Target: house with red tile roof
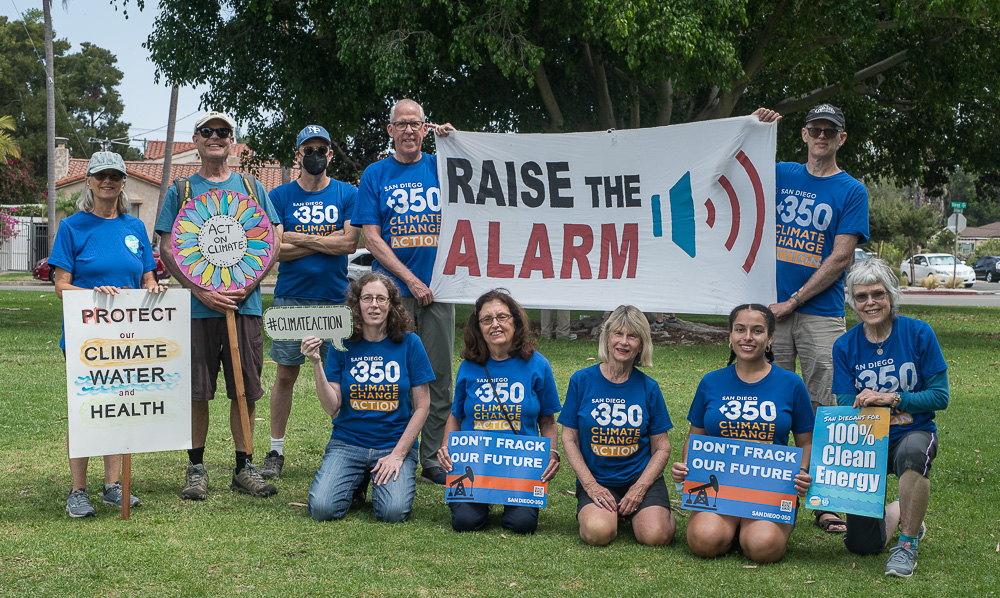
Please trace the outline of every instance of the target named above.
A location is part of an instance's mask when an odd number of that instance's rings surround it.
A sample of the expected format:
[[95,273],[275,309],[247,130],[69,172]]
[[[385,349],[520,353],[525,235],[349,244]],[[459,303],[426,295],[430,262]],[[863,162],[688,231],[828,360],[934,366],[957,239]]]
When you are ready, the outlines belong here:
[[[127,175],[126,190],[132,203],[131,215],[142,219],[151,237],[155,225],[160,183],[163,175],[165,152],[165,141],[149,141],[146,146],[145,160],[139,161],[125,161]],[[64,138],[57,138],[56,160],[57,168],[56,190],[70,197],[78,191],[86,191],[86,168],[89,160],[69,158]],[[258,178],[268,192],[282,184],[282,167],[277,162],[267,162],[261,166],[243,167],[242,160],[253,156],[246,144],[237,143],[229,159],[229,168],[238,173],[248,173]],[[194,143],[174,141],[170,177],[172,181],[180,177],[189,177],[199,170],[201,163]],[[289,180],[298,179],[299,168],[294,166],[289,172]]]

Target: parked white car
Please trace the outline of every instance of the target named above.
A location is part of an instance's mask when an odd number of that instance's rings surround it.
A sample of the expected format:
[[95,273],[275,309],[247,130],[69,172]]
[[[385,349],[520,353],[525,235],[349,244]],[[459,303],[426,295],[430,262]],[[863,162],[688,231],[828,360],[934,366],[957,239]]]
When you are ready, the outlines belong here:
[[348,257],[348,276],[349,280],[356,280],[365,274],[371,272],[371,266],[374,258],[368,250],[363,248],[358,248],[355,252]]
[[954,255],[941,253],[925,253],[916,255],[900,264],[900,271],[909,278],[911,276],[910,267],[912,261],[914,270],[912,279],[909,283],[914,284],[931,274],[935,274],[943,285],[953,274],[963,281],[966,288],[972,287],[976,280],[975,271],[970,267],[959,261],[957,267]]

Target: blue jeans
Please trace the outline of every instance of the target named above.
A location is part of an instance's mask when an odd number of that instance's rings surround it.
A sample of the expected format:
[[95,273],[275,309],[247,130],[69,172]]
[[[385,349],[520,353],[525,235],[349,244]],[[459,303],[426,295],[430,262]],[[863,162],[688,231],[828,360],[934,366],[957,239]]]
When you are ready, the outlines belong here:
[[[350,444],[331,438],[327,446],[321,463],[309,492],[309,513],[315,520],[324,521],[343,518],[350,507],[353,492],[360,484],[365,473],[370,472],[379,459],[391,453],[393,449],[369,449]],[[376,518],[383,522],[394,523],[406,521],[411,513],[415,490],[415,480],[418,450],[414,447],[409,450],[403,462],[396,480],[391,479],[381,486],[373,484],[372,495],[373,508]]]

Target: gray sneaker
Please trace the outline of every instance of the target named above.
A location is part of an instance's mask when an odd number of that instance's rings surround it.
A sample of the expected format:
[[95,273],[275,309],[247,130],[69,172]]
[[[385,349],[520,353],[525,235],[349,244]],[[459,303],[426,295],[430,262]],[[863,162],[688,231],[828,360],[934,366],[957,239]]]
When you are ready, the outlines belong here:
[[[103,504],[111,506],[122,507],[123,488],[120,482],[116,482],[112,484],[103,486]],[[130,494],[130,507],[138,507],[142,502],[135,496]]]
[[208,474],[203,464],[193,464],[190,461],[186,471],[185,479],[185,486],[180,495],[182,499],[193,500],[204,500],[207,498],[208,486]]
[[69,516],[73,518],[91,517],[96,515],[96,511],[90,501],[89,493],[83,488],[70,492],[67,499],[66,510]]
[[275,486],[269,483],[265,482],[260,472],[252,462],[248,462],[242,471],[232,477],[231,490],[257,497],[268,497],[276,494],[277,490]]
[[284,456],[280,454],[276,451],[272,449],[266,456],[262,467],[260,471],[261,476],[265,479],[274,479],[280,477],[284,462]]
[[900,541],[897,545],[890,550],[890,556],[887,562],[885,570],[885,574],[890,576],[907,578],[911,576],[917,564],[917,549],[912,547],[912,543]]

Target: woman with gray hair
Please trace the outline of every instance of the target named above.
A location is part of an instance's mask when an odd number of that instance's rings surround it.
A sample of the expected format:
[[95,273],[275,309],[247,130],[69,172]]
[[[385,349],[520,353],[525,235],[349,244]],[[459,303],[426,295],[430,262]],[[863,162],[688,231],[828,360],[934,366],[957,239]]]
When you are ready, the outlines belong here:
[[923,519],[929,502],[929,473],[938,445],[934,421],[935,411],[947,408],[949,400],[947,366],[935,334],[927,323],[898,315],[897,306],[901,296],[896,275],[882,259],[872,259],[855,264],[846,277],[847,300],[862,322],[838,338],[833,347],[834,375],[832,389],[840,406],[866,407],[877,406],[890,408],[888,471],[899,477],[899,500],[887,506],[882,520],[848,514],[845,544],[850,552],[861,554],[876,554],[886,547],[901,522],[901,535],[886,564],[885,575],[909,578],[916,565],[918,542],[924,531]]
[[601,331],[598,347],[599,363],[575,373],[571,378],[559,422],[563,427],[561,437],[566,455],[576,474],[577,515],[580,537],[589,545],[607,545],[617,537],[619,517],[631,522],[636,540],[641,544],[657,546],[669,544],[674,536],[676,521],[670,509],[668,491],[662,475],[670,454],[668,432],[672,426],[658,382],[636,368],[652,366],[652,348],[650,328],[644,314],[635,307],[622,305],[609,315]]
[[[61,299],[65,290],[88,289],[115,296],[123,289],[142,288],[153,294],[166,290],[156,280],[152,249],[143,222],[127,213],[130,205],[125,189],[126,169],[121,156],[113,152],[95,152],[90,160],[86,172],[87,190],[78,202],[79,211],[61,221],[48,263],[54,267],[55,291]],[[73,486],[67,500],[66,510],[70,517],[88,517],[96,514],[85,487],[88,457],[69,459]],[[121,455],[105,455],[105,481],[102,494],[104,504],[121,507],[123,490],[120,483]],[[136,496],[130,496],[130,506],[137,506],[140,502]],[[65,335],[59,344],[65,354]]]

